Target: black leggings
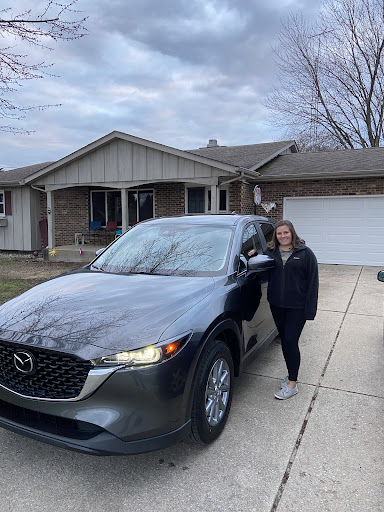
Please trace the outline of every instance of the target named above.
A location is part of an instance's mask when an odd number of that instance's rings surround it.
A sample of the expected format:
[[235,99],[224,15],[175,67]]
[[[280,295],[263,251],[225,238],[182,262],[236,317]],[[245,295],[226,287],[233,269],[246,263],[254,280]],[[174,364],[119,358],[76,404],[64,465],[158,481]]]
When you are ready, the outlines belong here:
[[300,365],[300,352],[298,344],[301,333],[306,321],[303,309],[282,308],[270,305],[271,311],[281,339],[282,349],[288,372],[288,378],[292,381],[297,381],[298,373]]

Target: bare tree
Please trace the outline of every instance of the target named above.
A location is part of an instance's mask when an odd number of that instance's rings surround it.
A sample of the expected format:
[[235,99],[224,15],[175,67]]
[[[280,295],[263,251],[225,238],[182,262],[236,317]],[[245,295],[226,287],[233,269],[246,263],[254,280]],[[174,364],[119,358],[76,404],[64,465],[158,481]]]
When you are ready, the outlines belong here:
[[[31,61],[25,50],[26,46],[38,47],[44,51],[53,51],[52,43],[62,40],[72,40],[80,38],[87,34],[84,24],[86,18],[79,16],[79,11],[72,9],[78,0],[64,0],[60,3],[53,0],[48,0],[43,10],[29,9],[15,15],[12,7],[0,10],[0,37],[3,41],[3,45],[0,49],[0,118],[12,121],[23,119],[27,112],[34,109],[43,109],[53,105],[36,105],[22,106],[15,103],[11,98],[18,89],[25,81],[43,78],[45,76],[52,76],[48,71],[52,64],[48,64],[44,61],[36,62]],[[0,131],[4,131],[16,133],[28,133],[28,131],[21,128],[16,128],[8,124],[0,126]],[[79,18],[74,21],[74,16]]]
[[377,147],[383,142],[384,91],[383,57],[384,43],[384,0],[324,0],[316,22],[311,25],[298,15],[292,15],[282,25],[279,45],[276,50],[277,61],[281,74],[278,81],[279,85],[267,99],[267,105],[275,114],[273,121],[296,130],[299,136],[309,137],[315,148],[319,141],[326,140],[328,145],[347,149],[359,147]]
[[340,142],[324,131],[315,130],[313,129],[308,131],[305,129],[296,128],[294,132],[292,129],[288,130],[284,136],[282,136],[281,140],[295,140],[299,153],[310,152],[319,152],[332,151],[344,149]]

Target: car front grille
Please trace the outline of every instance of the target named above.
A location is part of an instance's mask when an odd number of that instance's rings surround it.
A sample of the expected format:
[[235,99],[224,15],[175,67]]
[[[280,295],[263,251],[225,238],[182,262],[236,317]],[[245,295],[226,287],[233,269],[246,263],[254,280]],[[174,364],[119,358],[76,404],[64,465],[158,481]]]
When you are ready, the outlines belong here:
[[[77,397],[80,393],[83,387],[88,374],[92,366],[90,362],[83,360],[71,355],[56,352],[44,349],[9,343],[0,340],[0,384],[5,387],[19,394],[35,398],[58,399],[68,399]],[[29,374],[25,374],[18,371],[14,363],[14,354],[24,350],[33,355],[35,359],[35,371]]]

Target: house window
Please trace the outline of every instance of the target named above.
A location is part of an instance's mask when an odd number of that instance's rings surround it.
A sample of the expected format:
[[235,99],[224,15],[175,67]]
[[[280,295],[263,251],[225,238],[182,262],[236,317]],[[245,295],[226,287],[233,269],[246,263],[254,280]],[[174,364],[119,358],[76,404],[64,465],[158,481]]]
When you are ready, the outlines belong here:
[[155,217],[154,216],[154,211],[153,190],[146,190],[139,189],[135,190],[128,190],[128,207],[129,225],[133,225],[141,221]]
[[188,213],[205,213],[205,203],[204,199],[205,193],[205,187],[192,187],[188,189]]
[[0,216],[5,216],[5,194],[3,190],[0,190]]
[[[186,209],[186,213],[211,213],[212,196],[211,187],[188,187],[186,190],[187,194]],[[228,187],[221,187],[217,189],[217,213],[228,213]]]
[[121,195],[120,191],[109,190],[107,191],[91,191],[91,221],[100,221],[101,225],[105,227],[108,221],[116,221],[118,226],[121,227],[122,223]]
[[227,198],[228,192],[226,188],[220,188],[219,191],[219,212],[225,211],[226,213],[227,209]]

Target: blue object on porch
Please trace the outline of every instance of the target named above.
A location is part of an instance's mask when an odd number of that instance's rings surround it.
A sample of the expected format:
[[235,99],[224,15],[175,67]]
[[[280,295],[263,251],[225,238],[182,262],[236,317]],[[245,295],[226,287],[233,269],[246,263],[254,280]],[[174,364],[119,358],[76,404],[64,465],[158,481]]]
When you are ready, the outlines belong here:
[[98,240],[100,239],[101,229],[101,221],[91,221],[90,224],[89,229],[89,233],[83,233],[82,235],[83,239],[85,237],[89,237],[89,242],[94,244],[96,243],[96,239]]

